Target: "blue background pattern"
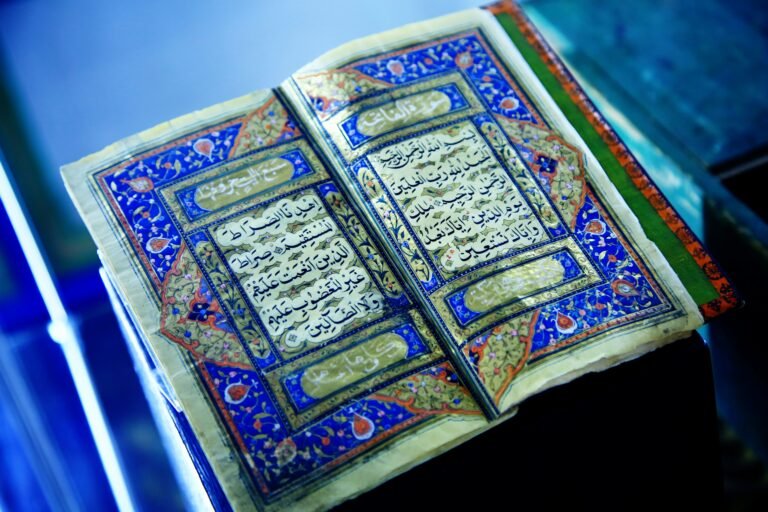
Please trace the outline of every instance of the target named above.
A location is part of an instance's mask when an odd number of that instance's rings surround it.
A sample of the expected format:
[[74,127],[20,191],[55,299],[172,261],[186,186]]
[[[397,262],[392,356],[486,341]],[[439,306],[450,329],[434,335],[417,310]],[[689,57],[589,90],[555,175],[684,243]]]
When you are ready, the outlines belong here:
[[[640,313],[646,316],[667,302],[666,297],[662,298],[643,275],[637,263],[622,244],[616,234],[595,205],[591,196],[587,195],[585,202],[578,214],[574,232],[578,241],[600,273],[606,277],[607,282],[591,288],[543,307],[539,316],[532,341],[531,351],[535,358],[536,351],[555,345],[567,338],[576,336],[584,331],[612,320]],[[558,313],[569,317],[575,324],[575,330],[568,332],[564,332],[557,328],[556,322]],[[596,221],[602,223],[606,232],[600,234],[592,233],[586,229],[589,224]],[[620,293],[615,290],[616,284],[620,280],[629,283],[628,292]]]
[[447,72],[461,69],[469,80],[487,101],[491,111],[513,119],[537,123],[537,119],[527,108],[511,85],[511,80],[505,76],[493,60],[489,49],[483,46],[476,35],[470,34],[462,37],[454,38],[417,50],[352,66],[355,69],[371,77],[395,85],[401,85]]
[[[492,50],[481,43],[477,34],[468,34],[461,37],[454,36],[439,43],[398,55],[386,57],[380,57],[375,60],[352,64],[348,67],[375,79],[395,86],[402,85],[451,72],[461,71],[468,81],[485,100],[490,111],[512,119],[538,124],[540,119],[521,102],[521,97],[512,85],[514,79],[498,66],[492,57]],[[340,99],[336,98],[326,99],[308,96],[307,100],[315,111],[333,113],[351,104],[348,98]]]
[[[109,174],[110,169],[96,175],[103,179],[125,220],[127,230],[136,236],[139,254],[147,258],[157,283],[162,281],[175,260],[180,246],[181,237],[156,189],[226,161],[236,138],[242,127],[242,123],[232,123],[220,129],[186,141],[181,138],[167,150],[129,164],[124,169]],[[196,144],[203,140],[211,141],[211,149],[202,153],[194,149]],[[275,144],[279,144],[293,137],[293,130],[288,130],[281,134]],[[296,122],[289,117],[285,125],[295,129]]]
[[[242,124],[233,124],[223,129],[195,139],[180,143],[167,150],[130,164],[121,171],[105,175],[103,179],[128,223],[127,229],[134,233],[141,251],[147,258],[158,280],[162,281],[176,258],[182,237],[178,230],[173,224],[155,189],[225,161]],[[193,150],[193,144],[200,139],[209,139],[214,147],[207,158]],[[136,190],[135,186],[146,182],[137,180],[141,178],[152,180],[152,189],[145,191]],[[158,241],[157,249],[153,250],[147,246],[153,239]]]
[[[333,462],[377,435],[406,424],[416,416],[400,404],[364,398],[353,402],[335,413],[292,434],[288,430],[287,424],[278,416],[276,406],[267,393],[256,372],[246,370],[220,367],[211,363],[205,363],[205,369],[213,380],[216,393],[227,402],[224,414],[229,416],[255,466],[257,481],[263,482],[268,489],[261,489],[267,498],[274,497],[287,487],[301,480],[310,473]],[[227,388],[232,384],[248,387],[242,401],[227,400]],[[356,416],[359,423],[372,429],[364,436],[356,435],[353,426]],[[438,370],[428,369],[424,372],[433,372]]]

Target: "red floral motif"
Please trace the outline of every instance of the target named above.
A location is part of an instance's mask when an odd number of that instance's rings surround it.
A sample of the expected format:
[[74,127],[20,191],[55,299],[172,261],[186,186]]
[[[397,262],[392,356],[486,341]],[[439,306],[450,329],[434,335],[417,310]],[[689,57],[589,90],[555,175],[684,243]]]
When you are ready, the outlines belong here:
[[375,425],[370,419],[355,412],[351,424],[352,432],[355,438],[359,440],[365,440],[371,438],[375,430]]
[[558,311],[556,318],[556,327],[558,331],[564,334],[570,334],[576,330],[577,324],[575,320],[569,316],[562,313]]
[[147,250],[152,253],[159,253],[163,251],[167,247],[170,242],[168,238],[155,237],[147,241],[146,247]]
[[454,61],[457,66],[462,69],[469,68],[473,63],[473,58],[470,52],[462,52],[455,57]]
[[650,201],[652,207],[657,210],[663,210],[669,206],[665,198],[661,194],[657,192],[657,193],[652,194],[648,197],[649,203]]
[[140,177],[129,180],[124,179],[120,181],[130,186],[135,192],[144,193],[151,191],[154,187],[154,182],[148,177]]
[[240,383],[233,383],[228,385],[225,389],[224,394],[225,401],[231,404],[238,404],[244,401],[247,396],[250,386]]
[[628,297],[640,295],[636,289],[634,284],[624,279],[616,279],[611,283],[611,287],[614,292],[615,293],[621,296]]
[[507,110],[514,110],[518,108],[520,103],[516,98],[512,97],[506,97],[501,100],[500,105],[501,108]]
[[638,178],[642,177],[643,173],[642,169],[638,165],[634,163],[631,163],[627,165],[625,169],[628,175],[633,178]]
[[387,63],[387,67],[390,72],[399,77],[404,73],[404,67],[402,63],[398,60],[393,60]]
[[593,219],[586,225],[585,230],[586,232],[597,235],[601,235],[606,232],[606,228],[605,223],[597,219]]
[[722,273],[719,267],[713,262],[707,262],[703,267],[704,272],[710,280],[716,280],[722,278]]
[[203,156],[210,159],[214,148],[214,144],[210,139],[206,138],[202,138],[194,142],[193,147],[194,151]]

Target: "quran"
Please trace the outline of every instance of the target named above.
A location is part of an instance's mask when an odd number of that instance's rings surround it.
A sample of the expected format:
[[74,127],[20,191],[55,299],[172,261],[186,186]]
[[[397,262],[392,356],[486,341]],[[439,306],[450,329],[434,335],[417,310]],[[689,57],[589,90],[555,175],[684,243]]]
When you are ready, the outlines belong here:
[[237,510],[324,509],[363,492],[507,419],[526,398],[589,372],[605,369],[684,336],[738,301],[722,273],[517,6],[505,2],[485,9],[469,10],[355,41],[323,55],[274,89],[257,92],[162,124],[62,168],[65,182],[100,251],[102,262],[146,347],[190,427],[192,437],[231,507]]

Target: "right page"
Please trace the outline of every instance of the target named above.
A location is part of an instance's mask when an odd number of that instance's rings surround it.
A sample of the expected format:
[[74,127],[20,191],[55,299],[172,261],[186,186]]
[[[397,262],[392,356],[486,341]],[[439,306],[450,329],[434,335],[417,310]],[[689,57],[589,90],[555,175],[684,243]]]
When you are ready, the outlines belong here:
[[394,259],[398,261],[422,307],[482,396],[476,397],[492,415],[499,414],[540,390],[631,358],[684,335],[703,323],[696,306],[666,261],[646,236],[592,153],[539,82],[492,14],[478,8],[349,43],[308,65],[281,86],[281,92],[303,120]]

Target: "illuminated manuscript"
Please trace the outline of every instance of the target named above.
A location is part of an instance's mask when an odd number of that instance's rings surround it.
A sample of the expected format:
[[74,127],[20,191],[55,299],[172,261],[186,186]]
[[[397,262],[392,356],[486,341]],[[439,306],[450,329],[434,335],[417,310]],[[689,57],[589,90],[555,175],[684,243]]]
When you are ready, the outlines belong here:
[[323,509],[362,492],[508,418],[525,398],[547,388],[634,357],[687,334],[703,322],[699,308],[617,191],[599,162],[528,65],[492,12],[474,9],[350,43],[309,64],[273,91],[260,91],[165,124],[125,140],[63,169],[65,180],[102,253],[105,266],[183,410],[228,501],[236,509]]

